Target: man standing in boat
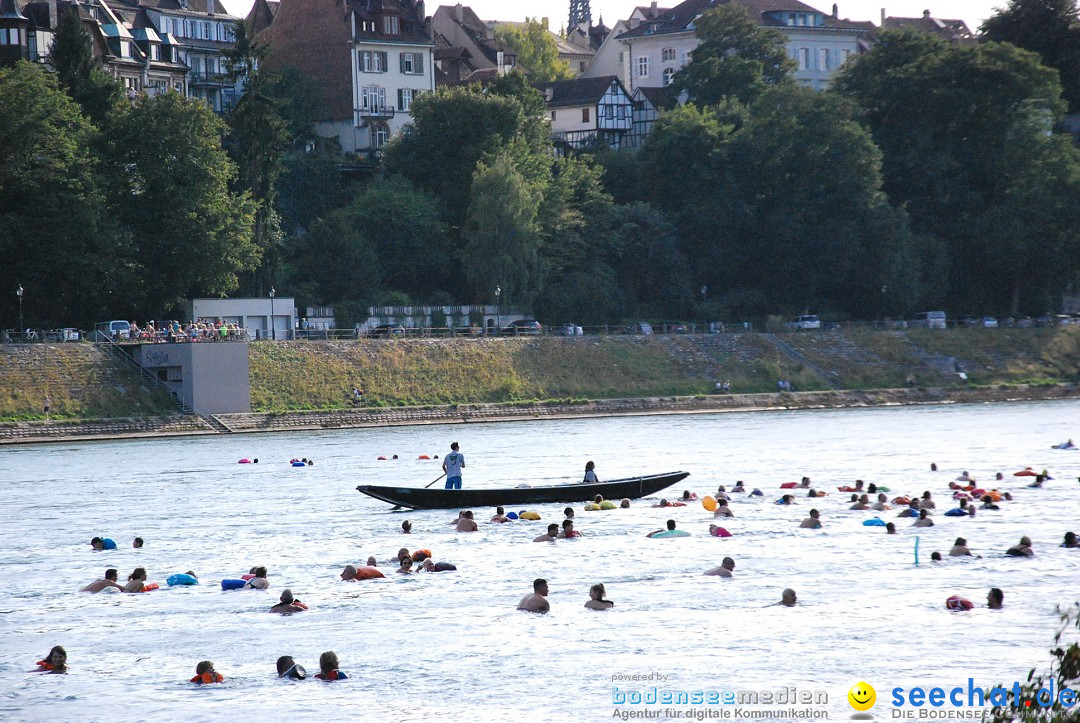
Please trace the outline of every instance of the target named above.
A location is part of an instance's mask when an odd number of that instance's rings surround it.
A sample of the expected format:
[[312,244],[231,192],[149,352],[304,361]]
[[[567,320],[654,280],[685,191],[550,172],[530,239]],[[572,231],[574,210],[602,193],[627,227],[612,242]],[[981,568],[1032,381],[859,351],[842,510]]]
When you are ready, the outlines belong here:
[[447,476],[445,486],[445,490],[456,489],[460,490],[462,486],[462,470],[465,466],[464,456],[459,451],[459,444],[456,442],[451,442],[451,452],[444,457],[442,467]]

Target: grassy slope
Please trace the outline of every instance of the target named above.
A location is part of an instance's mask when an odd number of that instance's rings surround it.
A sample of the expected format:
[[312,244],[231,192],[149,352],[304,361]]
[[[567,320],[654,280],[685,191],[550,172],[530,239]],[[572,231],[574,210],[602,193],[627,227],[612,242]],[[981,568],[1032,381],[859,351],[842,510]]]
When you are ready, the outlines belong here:
[[[729,379],[734,392],[775,392],[777,379],[790,379],[798,391],[828,389],[827,378],[848,389],[896,387],[912,372],[920,386],[947,386],[961,383],[951,369],[955,359],[975,384],[1047,383],[1080,380],[1080,326],[1054,329],[970,329],[894,332],[855,329],[836,332],[777,335],[827,376],[782,353],[768,336],[753,334],[652,337],[601,337],[256,343],[249,346],[254,411],[349,408],[354,384],[366,390],[365,403],[386,406],[703,394],[711,391],[715,381]],[[66,419],[169,414],[173,409],[165,395],[145,388],[137,377],[91,344],[0,345],[0,420],[41,419],[44,396],[51,395],[53,416]]]
[[0,345],[0,420],[8,421],[44,419],[43,406],[46,395],[51,398],[51,419],[108,418],[161,415],[175,413],[176,408],[168,395],[158,390],[145,387],[141,377],[93,345],[83,343],[59,344]]

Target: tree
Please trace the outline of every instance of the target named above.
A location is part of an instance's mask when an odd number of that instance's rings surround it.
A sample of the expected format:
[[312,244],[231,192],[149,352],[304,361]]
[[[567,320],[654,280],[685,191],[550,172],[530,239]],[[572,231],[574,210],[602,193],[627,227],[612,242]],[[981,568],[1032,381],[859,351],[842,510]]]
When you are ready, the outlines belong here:
[[378,291],[382,278],[376,243],[365,233],[366,229],[358,225],[352,207],[331,212],[325,219],[318,219],[293,253],[293,264],[296,286],[321,303],[335,303],[343,301],[372,298]]
[[57,77],[30,63],[20,62],[15,67],[0,70],[0,287],[8,291],[0,297],[0,315],[12,327],[17,314],[14,290],[19,284],[26,289],[26,322],[50,327],[91,324],[125,309],[113,295],[124,287],[129,270],[122,236],[110,222],[90,148],[94,129],[80,113],[77,105],[58,86]]
[[1038,53],[1044,65],[1057,69],[1061,75],[1060,79],[1064,97],[1073,113],[1080,112],[1080,9],[1074,0],[1010,0],[1006,8],[997,10],[980,28],[983,38],[990,41],[1011,43],[1021,48]]
[[689,64],[676,73],[673,85],[679,91],[687,92],[691,100],[700,105],[713,105],[725,98],[735,98],[744,102],[751,100],[766,87],[790,82],[796,65],[787,55],[785,38],[779,31],[756,24],[745,7],[736,3],[727,3],[705,11],[695,22],[695,33],[700,41]]
[[[1060,214],[1036,223],[1017,204],[1024,198],[1047,210],[1075,206],[1074,170],[1077,156],[1049,132],[1064,109],[1056,72],[1041,65],[1036,55],[1007,44],[987,42],[974,47],[956,46],[910,30],[882,32],[877,47],[840,71],[833,85],[861,107],[883,156],[884,188],[894,205],[906,209],[918,238],[938,237],[952,263],[948,273],[948,306],[959,311],[975,311],[1044,313],[1042,288],[1060,292],[1062,274],[1075,273],[1078,263],[1076,240],[1079,230],[1070,214]],[[1045,256],[1048,236],[1063,240],[1049,245],[1061,252],[1050,260]],[[1035,267],[1017,263],[1019,258],[1040,260]],[[1060,179],[1060,183],[1038,183],[1036,179]]]
[[501,288],[503,303],[529,307],[539,292],[539,260],[540,238],[536,222],[542,194],[515,167],[509,154],[501,154],[489,165],[482,162],[477,164],[471,189],[471,197],[464,229],[465,244],[461,264],[473,301],[489,301],[497,285]]
[[558,47],[554,35],[549,31],[546,19],[542,22],[530,17],[523,26],[502,25],[496,28],[496,38],[505,43],[516,56],[516,65],[524,70],[533,82],[541,83],[572,78],[573,74],[568,63],[558,57]]
[[615,235],[623,242],[614,263],[615,271],[629,302],[640,316],[658,318],[686,318],[693,293],[690,268],[679,248],[675,227],[662,213],[644,202],[618,208],[619,222]]
[[550,173],[550,130],[538,138],[536,125],[527,117],[520,101],[513,97],[484,93],[477,87],[463,88],[444,88],[417,98],[410,110],[414,120],[413,132],[396,136],[386,151],[384,164],[387,174],[403,176],[442,199],[446,213],[445,219],[450,226],[461,226],[468,205],[473,174],[479,161],[490,163],[500,154],[511,154],[515,168],[532,183],[543,183]]
[[148,314],[161,314],[192,295],[221,295],[238,288],[238,275],[257,266],[260,250],[251,239],[254,205],[247,194],[228,191],[236,170],[220,145],[224,125],[204,103],[169,93],[153,97],[141,97],[110,127],[107,166],[112,206],[137,246],[129,282]]
[[55,69],[61,86],[82,108],[84,113],[96,123],[101,123],[124,98],[123,85],[100,69],[93,58],[93,42],[83,23],[78,11],[73,9],[64,9],[59,15],[57,28],[49,53],[49,64]]

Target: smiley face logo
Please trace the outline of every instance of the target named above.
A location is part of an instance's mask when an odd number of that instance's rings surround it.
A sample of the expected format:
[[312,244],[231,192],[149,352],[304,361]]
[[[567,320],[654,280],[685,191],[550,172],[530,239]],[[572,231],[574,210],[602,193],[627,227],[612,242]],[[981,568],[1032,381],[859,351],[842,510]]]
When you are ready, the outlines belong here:
[[873,707],[876,702],[876,692],[873,687],[861,680],[848,691],[848,700],[853,709],[860,711],[866,711]]

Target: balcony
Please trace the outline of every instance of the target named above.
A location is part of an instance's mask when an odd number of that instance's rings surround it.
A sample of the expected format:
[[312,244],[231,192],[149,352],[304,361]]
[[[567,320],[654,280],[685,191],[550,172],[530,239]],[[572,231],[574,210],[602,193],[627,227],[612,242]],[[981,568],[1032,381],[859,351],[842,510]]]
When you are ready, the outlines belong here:
[[361,118],[368,119],[389,119],[394,117],[396,111],[393,106],[380,105],[356,109]]
[[224,73],[218,73],[194,72],[189,72],[189,84],[193,86],[198,86],[205,87],[209,86],[216,87],[223,87],[230,83],[229,76]]

